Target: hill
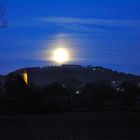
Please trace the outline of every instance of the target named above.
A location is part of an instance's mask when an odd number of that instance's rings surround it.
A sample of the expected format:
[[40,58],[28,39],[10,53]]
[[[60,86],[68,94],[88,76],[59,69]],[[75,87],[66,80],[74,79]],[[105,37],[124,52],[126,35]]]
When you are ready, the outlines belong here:
[[[18,70],[12,73],[16,73],[20,74],[26,69],[28,73],[29,79],[30,82],[36,85],[43,86],[49,84],[53,82],[61,82],[66,81],[64,80],[75,82],[73,81],[83,84],[90,82],[94,82],[99,80],[118,81],[134,81],[139,84],[140,80],[140,76],[136,76],[136,75],[122,73],[115,71],[113,71],[110,69],[105,68],[101,67],[84,67],[77,65],[64,65],[60,66],[44,67],[42,68],[38,67],[30,68],[26,68]],[[12,74],[11,72],[10,74]]]
[[1,75],[0,76],[0,84],[2,84],[3,85],[6,77]]

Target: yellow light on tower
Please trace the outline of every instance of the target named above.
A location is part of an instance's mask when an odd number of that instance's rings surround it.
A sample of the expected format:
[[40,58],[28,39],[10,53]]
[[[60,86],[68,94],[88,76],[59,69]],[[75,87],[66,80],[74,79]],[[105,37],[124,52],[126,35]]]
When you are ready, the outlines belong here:
[[23,79],[28,86],[28,75],[26,70],[25,70],[22,75]]

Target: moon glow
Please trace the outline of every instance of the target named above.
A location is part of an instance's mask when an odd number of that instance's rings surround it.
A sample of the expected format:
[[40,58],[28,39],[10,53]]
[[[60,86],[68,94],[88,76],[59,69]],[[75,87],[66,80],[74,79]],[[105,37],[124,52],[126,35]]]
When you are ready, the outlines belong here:
[[68,62],[70,58],[69,57],[69,51],[65,48],[56,48],[58,49],[54,49],[52,53],[52,60],[56,62],[61,64],[64,63]]

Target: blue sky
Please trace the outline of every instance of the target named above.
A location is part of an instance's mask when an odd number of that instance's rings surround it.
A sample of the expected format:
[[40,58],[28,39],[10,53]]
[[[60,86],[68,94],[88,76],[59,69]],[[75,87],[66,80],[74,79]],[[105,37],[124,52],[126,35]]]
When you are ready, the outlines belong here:
[[120,71],[128,73],[140,74],[140,13],[140,0],[69,0],[7,0],[6,3],[7,7],[8,27],[4,29],[0,29],[0,74],[6,74],[11,71],[24,67],[35,66],[41,66],[53,65],[53,63],[48,60],[46,56],[48,50],[60,44],[72,50],[74,60],[70,63],[76,64],[87,65],[91,65],[95,66],[98,65],[114,69]]

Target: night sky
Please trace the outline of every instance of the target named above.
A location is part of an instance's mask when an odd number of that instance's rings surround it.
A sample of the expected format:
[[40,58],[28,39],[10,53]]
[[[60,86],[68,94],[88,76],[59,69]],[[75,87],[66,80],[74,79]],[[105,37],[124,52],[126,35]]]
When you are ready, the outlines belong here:
[[75,64],[86,65],[101,66],[128,73],[140,74],[140,0],[6,0],[7,11],[8,27],[0,29],[0,74],[6,74],[14,70],[24,67],[34,67],[39,66],[41,67],[49,65],[55,65],[48,59],[48,55],[47,51],[60,45],[64,46],[72,51],[72,55],[73,61],[68,63]]

